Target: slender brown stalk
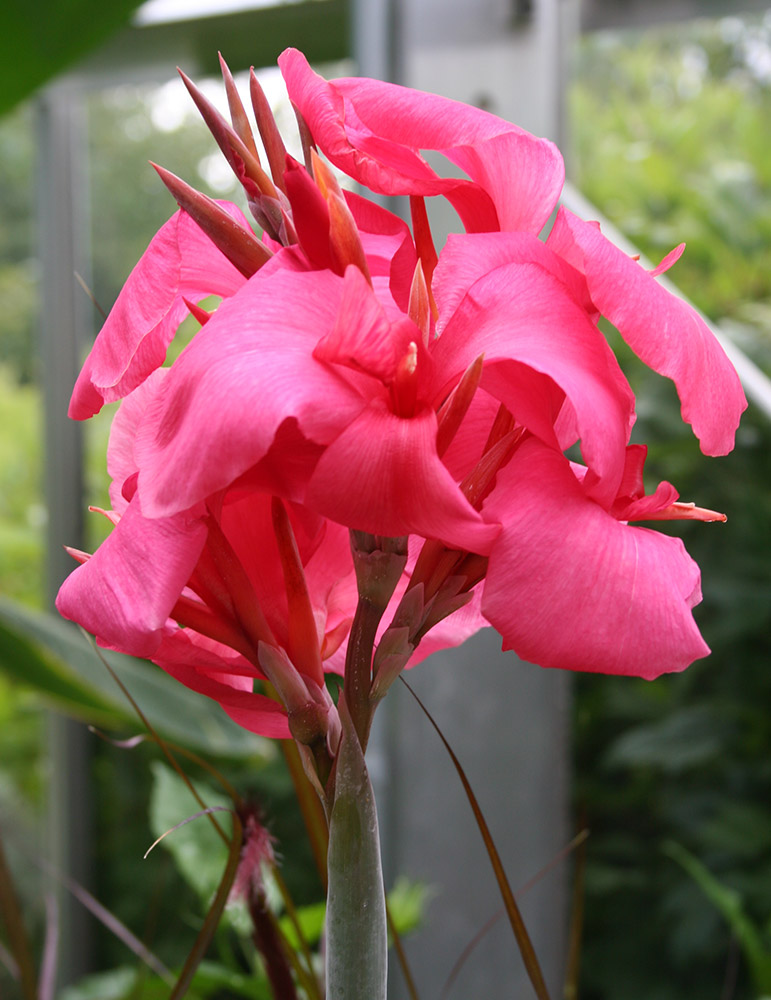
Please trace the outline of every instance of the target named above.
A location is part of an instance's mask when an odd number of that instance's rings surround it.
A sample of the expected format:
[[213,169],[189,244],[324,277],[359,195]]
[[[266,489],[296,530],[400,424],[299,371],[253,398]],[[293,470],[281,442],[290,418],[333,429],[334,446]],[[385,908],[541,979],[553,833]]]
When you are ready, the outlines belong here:
[[372,719],[372,705],[370,697],[372,658],[377,629],[383,612],[365,597],[360,596],[349,638],[347,650],[343,693],[363,752],[366,750]]
[[393,945],[405,982],[411,1000],[419,1000],[417,989],[398,930],[394,922],[386,898],[386,915],[389,932],[391,936]]
[[264,891],[260,888],[254,888],[249,894],[247,902],[253,928],[253,941],[263,960],[266,973],[275,997],[284,1000],[297,1000],[297,993],[287,957],[283,940],[276,925],[275,919],[268,906]]
[[20,905],[6,860],[1,837],[0,840],[0,909],[6,929],[9,945],[18,970],[20,988],[24,1000],[37,1000],[37,978],[32,953],[24,924]]

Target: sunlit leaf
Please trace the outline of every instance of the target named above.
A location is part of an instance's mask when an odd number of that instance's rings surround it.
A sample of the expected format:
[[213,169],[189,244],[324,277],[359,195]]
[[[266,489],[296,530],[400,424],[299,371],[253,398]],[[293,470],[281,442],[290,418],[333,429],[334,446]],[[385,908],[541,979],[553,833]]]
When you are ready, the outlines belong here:
[[101,43],[128,21],[129,17],[143,0],[111,0],[107,3],[97,0],[38,0],[33,6],[12,0],[3,6],[3,29],[0,33],[0,115],[6,112],[48,80],[75,62]]

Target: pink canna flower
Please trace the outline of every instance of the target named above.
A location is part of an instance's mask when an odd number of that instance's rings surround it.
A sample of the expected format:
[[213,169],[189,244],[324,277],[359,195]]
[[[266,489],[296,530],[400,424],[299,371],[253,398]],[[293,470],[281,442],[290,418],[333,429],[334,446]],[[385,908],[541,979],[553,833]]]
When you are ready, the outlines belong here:
[[[253,84],[254,104],[272,176],[260,166],[244,115],[234,114],[232,129],[190,87],[266,231],[259,241],[235,207],[211,203],[175,178],[161,174],[184,209],[156,236],[120,296],[76,385],[71,412],[80,418],[125,395],[109,445],[115,531],[63,586],[58,606],[109,646],[149,657],[187,685],[217,700],[241,724],[260,733],[332,740],[339,724],[324,691],[324,671],[341,669],[356,598],[348,530],[389,538],[410,536],[410,559],[380,628],[371,697],[380,699],[400,668],[491,623],[522,657],[547,666],[649,676],[682,668],[707,651],[690,612],[700,598],[698,570],[679,541],[628,522],[679,517],[720,518],[683,503],[666,482],[646,497],[642,480],[644,449],[629,445],[635,398],[597,322],[604,314],[646,363],[676,383],[686,419],[710,455],[728,451],[745,402],[737,376],[697,313],[661,288],[655,277],[680,254],[675,250],[652,275],[608,243],[597,227],[561,210],[545,243],[537,235],[555,205],[562,182],[562,161],[554,146],[486,113],[436,97],[368,80],[324,81],[291,49],[280,60],[288,88],[315,145],[340,169],[377,192],[411,195],[413,227],[360,196],[341,191],[334,173],[308,145],[308,168],[286,157]],[[467,229],[435,253],[422,199],[439,194],[451,200]],[[203,327],[168,371],[157,371],[174,330],[189,309]],[[426,148],[443,152],[469,179],[441,178],[419,153]],[[223,298],[211,316],[194,305],[209,293]],[[279,701],[258,692],[268,679]],[[580,446],[581,465],[565,455]]]

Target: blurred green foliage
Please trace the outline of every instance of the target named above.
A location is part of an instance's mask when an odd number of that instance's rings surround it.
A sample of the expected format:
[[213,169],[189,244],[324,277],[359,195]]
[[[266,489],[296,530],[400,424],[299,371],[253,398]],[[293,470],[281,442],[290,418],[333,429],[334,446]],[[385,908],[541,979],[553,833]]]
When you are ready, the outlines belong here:
[[[680,536],[702,569],[704,601],[694,612],[713,654],[682,673],[649,683],[617,677],[577,676],[575,711],[575,799],[577,815],[588,827],[581,1000],[706,1000],[717,997],[757,999],[730,926],[690,875],[661,850],[667,838],[685,846],[722,885],[740,892],[748,918],[763,929],[767,946],[771,887],[771,425],[753,405],[744,418],[733,454],[706,460],[681,418],[672,385],[645,369],[614,340],[638,397],[639,419],[634,438],[649,445],[649,490],[662,478],[674,483],[684,499],[728,513],[727,524],[655,525]],[[771,19],[756,24],[735,19],[637,35],[603,35],[584,39],[573,94],[574,176],[582,190],[654,260],[685,239],[687,250],[669,276],[709,314],[757,324],[742,330],[742,345],[767,371],[771,369],[771,171],[767,142],[771,129]]]
[[707,315],[751,321],[771,333],[771,158],[768,154],[768,137],[771,133],[771,70],[768,63],[771,21],[756,23],[729,18],[644,34],[605,34],[586,38],[579,51],[570,114],[574,142],[572,170],[577,186],[653,259],[658,259],[683,240],[688,249],[672,277]]

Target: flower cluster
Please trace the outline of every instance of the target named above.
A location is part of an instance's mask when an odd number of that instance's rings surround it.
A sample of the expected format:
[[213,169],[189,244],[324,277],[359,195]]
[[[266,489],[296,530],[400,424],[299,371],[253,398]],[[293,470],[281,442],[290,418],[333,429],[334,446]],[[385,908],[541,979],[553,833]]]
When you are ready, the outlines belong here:
[[[690,612],[700,598],[699,572],[679,540],[629,522],[682,517],[721,518],[682,502],[668,482],[646,495],[643,484],[644,446],[630,444],[635,398],[597,322],[604,315],[645,363],[676,383],[685,419],[708,455],[728,453],[745,401],[737,376],[701,318],[655,280],[682,253],[678,247],[651,273],[608,242],[597,226],[560,207],[547,238],[539,237],[556,206],[565,175],[555,146],[485,112],[443,98],[367,79],[322,80],[295,49],[279,59],[304,142],[305,164],[288,156],[254,75],[251,94],[263,156],[225,66],[231,125],[186,81],[209,127],[242,184],[259,236],[235,205],[212,201],[158,167],[181,209],[156,235],[126,283],[83,368],[73,394],[70,416],[87,419],[106,402],[122,399],[108,452],[114,531],[93,556],[75,553],[82,564],[63,585],[57,607],[109,647],[150,658],[189,687],[215,698],[238,723],[263,734],[312,741],[321,732],[332,749],[340,727],[324,684],[324,671],[340,671],[364,576],[357,563],[385,553],[392,576],[369,693],[378,699],[404,664],[491,623],[521,657],[545,666],[651,677],[683,668],[708,652]],[[448,198],[464,227],[436,254],[426,208],[429,197]],[[339,171],[375,194],[409,196],[411,226],[373,201],[339,187]],[[161,367],[177,326],[191,312],[202,328],[169,369]],[[465,177],[441,177],[422,155],[428,149],[443,154]],[[222,300],[211,314],[197,304],[213,294]]]

